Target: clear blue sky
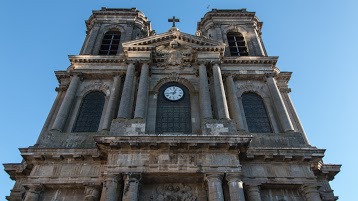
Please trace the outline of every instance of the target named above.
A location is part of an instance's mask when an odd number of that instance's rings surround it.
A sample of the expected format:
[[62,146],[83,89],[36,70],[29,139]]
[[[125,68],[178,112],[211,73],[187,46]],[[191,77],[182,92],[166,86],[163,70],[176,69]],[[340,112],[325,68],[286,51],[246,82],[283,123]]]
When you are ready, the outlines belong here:
[[[13,163],[22,161],[18,148],[24,148],[34,144],[50,109],[56,94],[54,90],[58,84],[53,71],[66,69],[70,64],[66,55],[78,54],[85,37],[85,21],[91,15],[91,11],[106,7],[128,8],[135,7],[143,12],[152,22],[153,29],[158,33],[166,32],[172,26],[166,20],[174,15],[180,18],[179,29],[183,32],[194,34],[196,30],[196,24],[204,14],[213,8],[224,9],[236,9],[245,8],[249,11],[255,11],[260,20],[264,22],[263,31],[263,39],[269,55],[281,57],[277,65],[281,70],[294,72],[289,86],[292,88],[291,97],[312,145],[327,149],[324,161],[328,163],[343,164],[342,171],[331,184],[336,194],[340,196],[340,200],[356,200],[355,196],[357,175],[353,170],[358,164],[354,154],[357,142],[357,90],[357,59],[358,35],[358,1],[354,0],[234,0],[185,0],[179,1],[149,0],[60,0],[54,1],[36,0],[32,1],[4,0],[0,2],[0,64],[1,74],[0,123],[1,127],[0,156],[0,163]],[[0,171],[0,200],[10,193],[13,183],[4,171]]]

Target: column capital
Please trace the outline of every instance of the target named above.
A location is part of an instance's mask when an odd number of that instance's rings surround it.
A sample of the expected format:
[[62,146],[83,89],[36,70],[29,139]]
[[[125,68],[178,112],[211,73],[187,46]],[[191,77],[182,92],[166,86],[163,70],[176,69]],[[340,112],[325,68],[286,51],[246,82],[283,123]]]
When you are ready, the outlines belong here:
[[141,173],[126,173],[124,174],[123,175],[123,179],[128,182],[139,182],[141,179]]
[[218,181],[222,182],[222,180],[224,177],[224,175],[222,174],[205,174],[205,180],[209,182],[214,181]]
[[226,174],[226,175],[225,179],[229,182],[242,182],[242,177],[243,177],[241,173],[237,173],[239,174]]

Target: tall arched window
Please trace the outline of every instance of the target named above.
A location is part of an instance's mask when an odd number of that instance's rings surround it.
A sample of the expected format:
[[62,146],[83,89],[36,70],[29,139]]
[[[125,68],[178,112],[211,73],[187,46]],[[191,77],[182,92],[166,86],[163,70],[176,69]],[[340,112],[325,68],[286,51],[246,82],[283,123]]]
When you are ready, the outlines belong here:
[[249,93],[244,93],[242,96],[242,101],[245,115],[249,131],[251,132],[258,133],[272,133],[272,129],[263,100],[262,100],[261,96],[257,95],[256,93],[248,92]]
[[105,94],[101,92],[97,91],[93,92],[91,92],[86,95],[83,99],[79,110],[75,124],[73,128],[73,132],[97,132],[101,118],[105,101]]
[[99,55],[116,55],[119,47],[121,33],[117,30],[109,30],[109,31],[105,33],[103,38],[99,52]]
[[156,133],[160,134],[165,133],[192,133],[191,118],[191,110],[190,97],[189,90],[183,85],[176,82],[170,82],[163,85],[159,90],[158,98],[157,102],[156,125]]
[[246,45],[244,38],[242,34],[238,32],[229,32],[227,35],[227,37],[229,45],[230,55],[233,56],[248,56],[248,53]]

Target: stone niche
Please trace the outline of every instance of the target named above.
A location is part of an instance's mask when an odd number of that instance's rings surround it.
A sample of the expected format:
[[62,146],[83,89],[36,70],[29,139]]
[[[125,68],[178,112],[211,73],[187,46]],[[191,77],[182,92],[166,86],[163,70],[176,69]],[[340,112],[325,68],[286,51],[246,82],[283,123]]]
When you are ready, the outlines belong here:
[[206,201],[207,197],[203,180],[204,175],[201,174],[195,175],[190,174],[186,175],[162,174],[158,174],[154,176],[152,175],[144,176],[141,187],[139,193],[139,200],[158,201]]

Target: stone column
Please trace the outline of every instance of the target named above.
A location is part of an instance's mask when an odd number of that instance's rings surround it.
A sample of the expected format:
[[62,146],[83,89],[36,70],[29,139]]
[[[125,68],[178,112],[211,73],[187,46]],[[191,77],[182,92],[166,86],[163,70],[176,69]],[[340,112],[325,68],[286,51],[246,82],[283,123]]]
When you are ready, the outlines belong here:
[[286,107],[284,103],[279,90],[277,86],[276,81],[274,78],[275,74],[273,73],[267,73],[266,76],[267,83],[272,96],[273,101],[278,115],[280,122],[284,132],[293,131],[294,129]]
[[201,64],[200,63],[199,68],[200,92],[200,100],[201,118],[204,119],[211,119],[213,118],[212,114],[211,101],[208,82],[207,72],[205,64]]
[[208,200],[211,201],[224,201],[223,191],[222,186],[222,182],[223,176],[220,174],[209,174],[205,176],[205,179],[207,183],[208,189]]
[[124,187],[122,201],[138,201],[138,190],[139,182],[141,178],[141,175],[138,173],[129,173],[124,176]]
[[249,201],[261,201],[260,190],[258,185],[246,185],[246,192],[248,200]]
[[80,82],[80,77],[77,75],[73,75],[69,86],[67,90],[63,101],[58,112],[55,120],[52,127],[52,130],[62,131],[63,127],[70,112],[71,107],[75,98],[79,82]]
[[39,184],[34,184],[36,185],[28,185],[24,186],[26,190],[26,195],[24,201],[39,201],[40,195],[43,190],[43,186]]
[[223,84],[221,72],[220,68],[218,64],[214,64],[212,68],[213,72],[214,85],[215,91],[216,104],[218,113],[218,118],[221,119],[230,119],[227,105],[224,87]]
[[145,118],[146,110],[146,106],[148,98],[148,88],[149,70],[149,66],[147,63],[143,63],[141,70],[140,78],[139,83],[138,89],[137,96],[135,111],[134,118],[138,118],[143,119]]
[[84,201],[97,201],[100,197],[100,187],[96,185],[90,184],[85,186],[85,194]]
[[52,129],[48,126],[50,126],[51,120],[52,119],[54,114],[55,114],[56,109],[60,101],[62,94],[63,96],[64,91],[63,87],[59,86],[61,87],[56,87],[55,91],[56,90],[58,92],[54,102],[48,115],[45,122],[40,134],[40,135],[37,140],[36,144],[40,143],[41,139],[42,140],[44,133],[50,129]]
[[321,201],[321,199],[318,189],[317,191],[317,186],[315,185],[303,185],[302,188],[302,190],[304,193],[307,201]]
[[289,88],[280,88],[281,96],[282,94],[283,99],[286,99],[286,102],[289,109],[290,107],[291,113],[291,114],[296,123],[298,131],[302,132],[302,133],[307,144],[310,144],[303,127],[297,113],[289,95],[289,94],[291,91],[291,89]]
[[121,175],[108,175],[107,174],[106,179],[103,184],[102,192],[100,201],[118,201],[119,197],[119,191],[120,187]]
[[127,68],[127,70],[124,85],[119,108],[117,118],[131,118],[131,112],[130,110],[132,102],[131,103],[132,97],[131,98],[132,94],[133,85],[132,87],[135,71],[135,65],[132,63],[130,63]]
[[244,130],[244,123],[242,118],[239,104],[236,90],[236,88],[232,75],[228,75],[226,78],[226,82],[228,99],[229,108],[231,117],[235,120],[237,130]]
[[113,84],[106,111],[104,117],[103,125],[102,126],[102,130],[108,130],[110,129],[111,121],[113,120],[114,116],[114,111],[116,107],[116,105],[118,101],[121,84],[121,80],[122,76],[120,75],[116,75],[114,78]]
[[245,201],[245,197],[243,189],[243,183],[241,179],[241,175],[235,174],[228,174],[226,175],[226,179],[228,182],[230,198],[230,201]]

